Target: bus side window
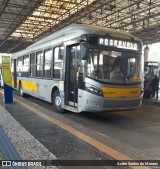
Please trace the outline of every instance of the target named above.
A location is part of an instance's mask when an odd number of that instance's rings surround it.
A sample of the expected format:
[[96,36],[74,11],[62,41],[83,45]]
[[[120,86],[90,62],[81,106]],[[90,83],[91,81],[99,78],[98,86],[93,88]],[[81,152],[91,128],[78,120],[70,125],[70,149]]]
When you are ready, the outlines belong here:
[[36,65],[35,57],[35,53],[31,53],[30,56],[30,75],[31,77],[35,77],[35,72],[36,74],[35,70],[36,66],[35,63]]
[[54,50],[54,56],[53,71],[53,78],[60,79],[62,79],[62,75],[63,65],[63,61],[64,51],[64,47],[62,46],[58,47],[57,46]]
[[44,77],[47,78],[51,78],[51,70],[52,56],[52,49],[47,49],[46,51],[45,49],[44,56]]
[[28,77],[29,75],[29,55],[24,55],[23,58],[23,72],[22,76],[24,77]]
[[42,77],[43,75],[43,51],[40,51],[36,53],[36,77]]
[[22,68],[22,57],[19,57],[17,60],[17,68],[18,76],[21,76]]

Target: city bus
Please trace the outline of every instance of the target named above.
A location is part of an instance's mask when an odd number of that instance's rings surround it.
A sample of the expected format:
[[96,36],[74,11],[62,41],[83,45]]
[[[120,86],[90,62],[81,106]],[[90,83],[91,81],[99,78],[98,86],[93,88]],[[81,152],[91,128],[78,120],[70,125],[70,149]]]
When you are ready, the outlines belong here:
[[[140,40],[131,34],[103,27],[83,24],[72,24],[36,42],[27,48],[12,55],[12,67],[13,85],[15,89],[19,90],[20,95],[23,97],[27,94],[46,101],[53,104],[53,109],[58,112],[64,112],[64,110],[68,110],[77,113],[84,111],[93,112],[116,110],[127,110],[139,108],[142,102],[143,89],[142,44]],[[111,76],[119,74],[121,75],[116,78],[111,78]],[[119,63],[119,70],[114,70]]]
[[144,62],[144,96],[143,94],[144,98],[149,99],[151,98],[152,90],[151,83],[152,85],[152,80],[154,77],[154,75],[158,75],[156,76],[160,78],[160,62],[151,61],[148,61]]
[[148,74],[153,74],[158,76],[159,78],[160,76],[160,62],[150,61],[146,61],[144,64],[144,69],[145,75]]

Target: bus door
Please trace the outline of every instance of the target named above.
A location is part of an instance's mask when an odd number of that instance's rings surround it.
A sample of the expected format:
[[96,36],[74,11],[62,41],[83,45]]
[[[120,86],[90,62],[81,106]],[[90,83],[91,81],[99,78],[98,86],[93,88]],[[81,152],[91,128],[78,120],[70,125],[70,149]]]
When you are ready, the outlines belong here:
[[72,106],[77,107],[78,87],[78,64],[80,60],[79,61],[80,55],[80,45],[70,45],[72,46],[67,46],[66,51],[67,51],[66,62],[66,68],[65,85],[65,104],[68,105]]

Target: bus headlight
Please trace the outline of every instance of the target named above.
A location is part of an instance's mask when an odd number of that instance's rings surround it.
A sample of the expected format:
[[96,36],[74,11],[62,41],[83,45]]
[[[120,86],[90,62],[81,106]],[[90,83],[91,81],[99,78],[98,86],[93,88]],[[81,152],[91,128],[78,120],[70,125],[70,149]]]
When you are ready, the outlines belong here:
[[99,96],[103,96],[103,91],[100,89],[94,86],[87,83],[85,83],[85,90],[91,93]]

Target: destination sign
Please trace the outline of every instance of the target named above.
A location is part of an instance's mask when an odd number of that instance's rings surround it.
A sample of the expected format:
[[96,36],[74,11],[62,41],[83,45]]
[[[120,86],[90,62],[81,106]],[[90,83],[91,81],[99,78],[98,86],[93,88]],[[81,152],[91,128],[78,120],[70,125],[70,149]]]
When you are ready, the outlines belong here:
[[158,66],[158,63],[150,62],[146,65],[151,66]]
[[99,45],[114,46],[120,48],[122,48],[134,50],[138,50],[138,44],[136,43],[131,42],[122,40],[109,39],[105,38],[99,38]]

